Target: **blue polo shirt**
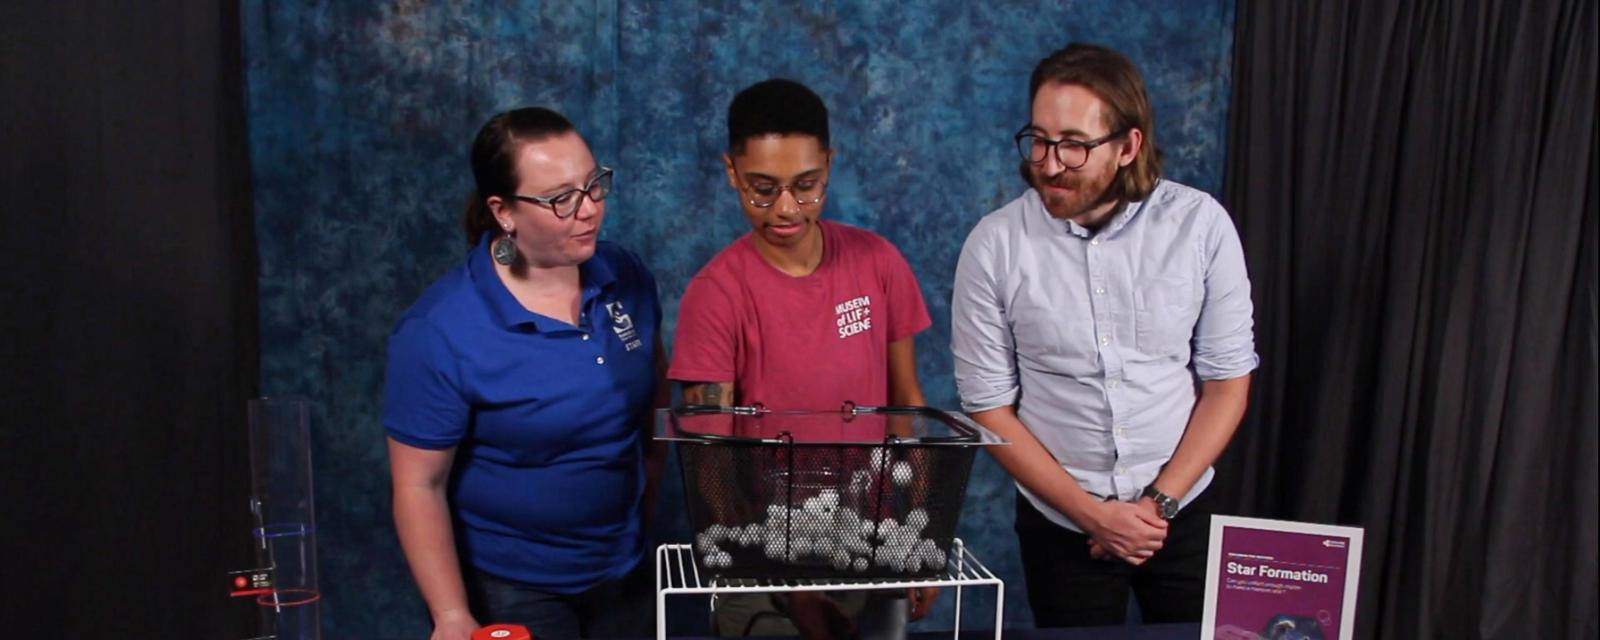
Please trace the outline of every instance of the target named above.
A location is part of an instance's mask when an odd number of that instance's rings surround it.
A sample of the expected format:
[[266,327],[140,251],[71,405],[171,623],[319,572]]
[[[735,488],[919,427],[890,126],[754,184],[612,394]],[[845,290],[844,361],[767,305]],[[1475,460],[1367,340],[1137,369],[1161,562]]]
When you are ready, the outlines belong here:
[[623,576],[638,562],[643,550],[639,510],[644,482],[642,455],[654,392],[656,345],[661,313],[653,277],[636,256],[612,243],[599,242],[595,255],[580,266],[582,316],[577,326],[526,310],[502,283],[489,256],[487,237],[472,250],[466,263],[443,276],[403,315],[390,339],[383,423],[388,435],[403,444],[426,449],[458,448],[448,489],[460,556],[479,570],[557,593],[577,593],[601,581]]

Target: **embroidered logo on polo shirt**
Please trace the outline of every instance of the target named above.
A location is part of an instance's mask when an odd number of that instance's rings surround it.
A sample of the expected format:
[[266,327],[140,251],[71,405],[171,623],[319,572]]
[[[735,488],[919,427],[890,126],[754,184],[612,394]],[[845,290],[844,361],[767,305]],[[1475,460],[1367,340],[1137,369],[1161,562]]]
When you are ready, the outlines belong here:
[[872,325],[870,296],[860,296],[835,305],[836,321],[839,337],[844,339],[871,329]]
[[612,329],[623,343],[627,351],[631,351],[643,345],[631,318],[628,313],[624,310],[620,301],[606,303],[605,307],[612,322]]

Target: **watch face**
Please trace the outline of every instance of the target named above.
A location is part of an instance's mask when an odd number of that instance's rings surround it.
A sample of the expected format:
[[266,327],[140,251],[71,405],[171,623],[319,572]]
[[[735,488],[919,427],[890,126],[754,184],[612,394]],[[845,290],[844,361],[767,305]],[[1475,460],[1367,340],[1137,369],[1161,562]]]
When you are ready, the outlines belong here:
[[1178,501],[1164,494],[1154,487],[1154,485],[1149,485],[1142,493],[1143,496],[1151,498],[1155,504],[1161,517],[1169,520],[1177,514],[1180,505]]

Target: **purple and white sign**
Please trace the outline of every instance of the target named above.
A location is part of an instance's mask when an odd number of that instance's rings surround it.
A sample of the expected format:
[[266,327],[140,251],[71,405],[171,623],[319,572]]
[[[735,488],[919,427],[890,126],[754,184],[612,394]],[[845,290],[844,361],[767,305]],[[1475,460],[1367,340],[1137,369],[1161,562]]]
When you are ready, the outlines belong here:
[[1202,640],[1346,640],[1352,639],[1363,531],[1359,528],[1226,516],[1212,516]]

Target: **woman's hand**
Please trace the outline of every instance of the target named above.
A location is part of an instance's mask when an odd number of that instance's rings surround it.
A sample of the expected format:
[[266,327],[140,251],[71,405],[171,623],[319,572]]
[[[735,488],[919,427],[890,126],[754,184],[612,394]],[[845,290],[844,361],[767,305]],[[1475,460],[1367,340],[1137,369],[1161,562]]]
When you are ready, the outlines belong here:
[[477,630],[480,626],[468,611],[459,609],[443,612],[434,618],[434,629],[429,640],[469,640],[473,631]]

